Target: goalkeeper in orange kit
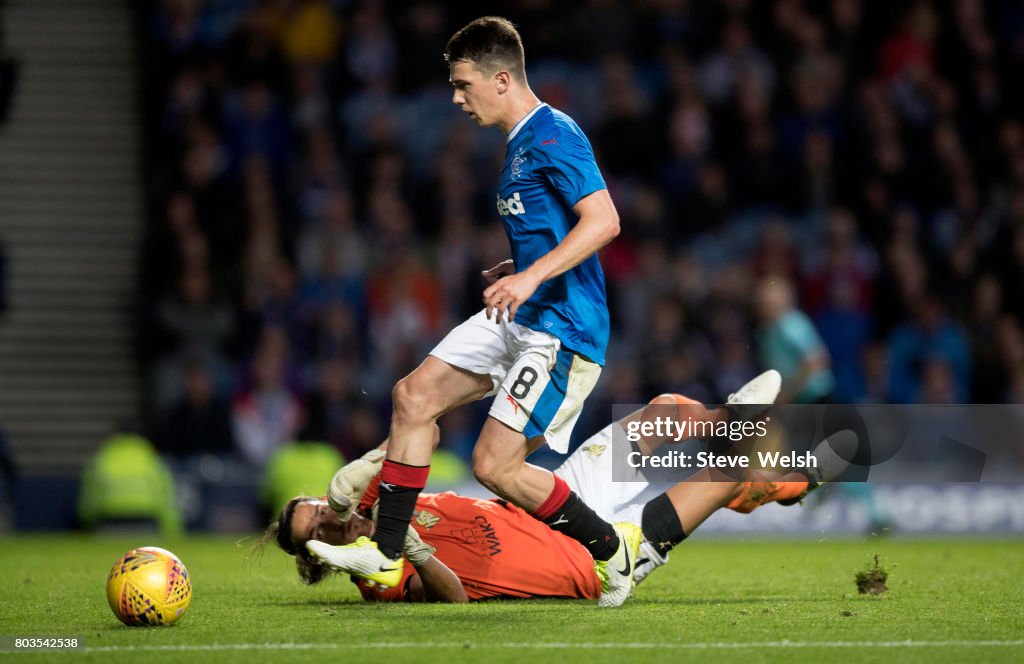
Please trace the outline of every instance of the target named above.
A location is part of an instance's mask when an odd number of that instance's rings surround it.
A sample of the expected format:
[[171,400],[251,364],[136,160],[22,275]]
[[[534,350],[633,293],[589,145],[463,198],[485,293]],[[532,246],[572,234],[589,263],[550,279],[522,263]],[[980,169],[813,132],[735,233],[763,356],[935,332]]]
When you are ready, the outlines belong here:
[[[365,599],[388,601],[461,601],[494,598],[554,597],[596,599],[602,590],[590,555],[579,543],[553,530],[506,501],[473,499],[451,493],[421,494],[406,537],[404,553],[410,564],[399,583],[389,589],[361,579],[356,582]],[[668,553],[715,511],[723,507],[746,513],[768,502],[793,503],[846,467],[826,441],[814,450],[820,466],[809,474],[794,473],[779,479],[749,471],[743,481],[713,481],[709,471],[700,471],[681,483],[662,485],[640,482],[611,482],[611,435],[620,420],[587,440],[556,472],[603,517],[639,523],[645,536],[633,578],[638,582],[667,561]],[[326,499],[298,496],[287,503],[264,539],[274,539],[280,548],[295,557],[300,575],[306,583],[316,583],[332,572],[353,573],[332,563],[332,549],[370,535],[375,527],[370,509],[376,500],[382,452],[376,449],[338,472]],[[778,375],[768,371],[740,390],[722,409],[709,409],[681,395],[662,395],[650,403],[686,408],[688,417],[710,420],[749,415],[767,407],[778,392]],[[534,563],[539,557],[548,562],[541,567]]]

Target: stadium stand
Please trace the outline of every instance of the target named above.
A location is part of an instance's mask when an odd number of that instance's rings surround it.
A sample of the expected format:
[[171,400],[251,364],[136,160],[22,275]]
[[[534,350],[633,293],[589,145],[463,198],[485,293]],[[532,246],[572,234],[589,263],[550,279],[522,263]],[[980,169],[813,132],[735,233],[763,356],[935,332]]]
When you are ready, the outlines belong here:
[[[1024,135],[1021,123],[1024,14],[1011,2],[677,2],[495,3],[520,25],[529,49],[531,83],[542,98],[574,115],[591,134],[623,220],[623,235],[604,252],[614,330],[609,369],[588,411],[594,424],[608,416],[604,405],[670,389],[718,401],[759,370],[753,293],[760,277],[785,276],[830,353],[835,382],[829,398],[849,402],[1020,401],[1024,394],[1023,308],[1011,289],[1024,270]],[[221,397],[247,393],[268,333],[280,344],[279,387],[308,409],[316,429],[350,459],[375,442],[386,425],[390,384],[413,367],[446,329],[479,306],[479,270],[506,256],[486,177],[502,155],[501,135],[478,132],[451,109],[442,52],[445,37],[471,15],[468,8],[431,1],[169,2],[151,2],[146,17],[146,134],[151,168],[143,301],[165,303],[143,318],[140,339],[150,373],[198,348],[214,360]],[[446,448],[464,449],[478,419],[465,416],[443,427]],[[162,306],[201,318],[211,328],[183,335]],[[158,417],[182,388],[151,389],[151,416]]]

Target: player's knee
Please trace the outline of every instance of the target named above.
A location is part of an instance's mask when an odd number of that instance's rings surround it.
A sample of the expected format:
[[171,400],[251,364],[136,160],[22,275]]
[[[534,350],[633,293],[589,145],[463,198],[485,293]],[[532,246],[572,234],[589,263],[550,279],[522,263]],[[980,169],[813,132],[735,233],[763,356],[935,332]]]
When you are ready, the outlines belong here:
[[474,455],[473,464],[473,473],[477,481],[487,488],[493,491],[492,484],[495,481],[497,474],[495,465]]
[[678,393],[664,393],[651,400],[650,404],[665,405],[677,405],[683,407],[699,407],[703,408],[703,404],[699,401]]
[[433,421],[436,417],[435,413],[436,409],[432,395],[432,391],[422,386],[418,385],[419,381],[411,374],[397,382],[392,391],[393,417],[404,422],[422,422]]
[[474,454],[473,463],[473,472],[476,479],[486,488],[499,495],[504,495],[511,473],[507,465],[485,454]]
[[658,396],[653,399],[649,402],[650,405],[661,406],[676,405],[677,403],[675,396],[671,394],[666,393]]

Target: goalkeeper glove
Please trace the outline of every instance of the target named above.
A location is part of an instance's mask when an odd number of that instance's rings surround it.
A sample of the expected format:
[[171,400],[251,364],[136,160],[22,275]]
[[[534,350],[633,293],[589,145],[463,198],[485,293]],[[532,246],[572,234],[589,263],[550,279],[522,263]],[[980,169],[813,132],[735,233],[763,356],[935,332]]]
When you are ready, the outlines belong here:
[[[423,541],[417,531],[409,524],[403,543],[403,554],[414,567],[418,568],[426,564],[436,551],[435,547]],[[373,505],[372,514],[373,523],[376,524],[378,515],[379,505],[379,501]]]
[[435,547],[423,541],[417,531],[410,525],[407,530],[403,545],[403,553],[413,566],[417,568],[422,567],[433,556],[436,551]]
[[342,521],[348,521],[356,509],[371,480],[380,472],[386,453],[381,450],[371,450],[362,456],[339,469],[332,479],[328,490],[327,499],[329,505],[338,515]]

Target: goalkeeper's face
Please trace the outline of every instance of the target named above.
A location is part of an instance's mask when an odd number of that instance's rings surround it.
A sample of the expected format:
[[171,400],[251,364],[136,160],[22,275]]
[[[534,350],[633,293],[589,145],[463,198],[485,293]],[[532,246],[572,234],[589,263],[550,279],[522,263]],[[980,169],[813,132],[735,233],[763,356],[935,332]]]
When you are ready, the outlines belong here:
[[333,545],[345,545],[353,542],[360,536],[370,536],[374,528],[372,521],[356,513],[347,521],[342,521],[324,500],[310,500],[297,503],[291,522],[291,539],[296,548],[302,552],[307,540],[314,539]]

